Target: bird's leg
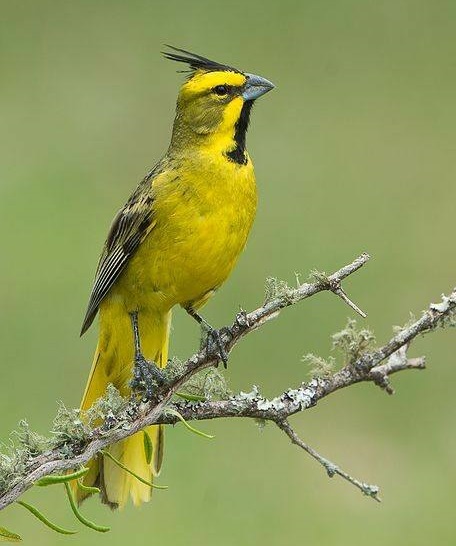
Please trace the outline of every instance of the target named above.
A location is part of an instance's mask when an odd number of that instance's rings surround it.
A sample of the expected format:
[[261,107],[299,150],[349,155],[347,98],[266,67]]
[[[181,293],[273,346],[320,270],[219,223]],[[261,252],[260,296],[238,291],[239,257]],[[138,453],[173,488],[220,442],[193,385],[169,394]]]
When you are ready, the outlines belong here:
[[218,355],[220,359],[223,363],[225,370],[227,367],[228,359],[228,355],[225,348],[220,331],[214,328],[199,314],[195,310],[190,307],[186,308],[185,309],[190,316],[196,320],[201,327],[205,329],[207,333],[206,344],[206,349],[208,352],[211,348],[211,343],[214,343],[216,346],[218,351]]
[[134,337],[134,364],[133,377],[130,383],[130,385],[134,391],[145,391],[145,396],[148,401],[152,398],[153,389],[157,386],[163,385],[165,382],[165,378],[163,372],[158,368],[154,362],[147,361],[141,351],[140,336],[138,322],[138,313],[133,311],[130,315]]

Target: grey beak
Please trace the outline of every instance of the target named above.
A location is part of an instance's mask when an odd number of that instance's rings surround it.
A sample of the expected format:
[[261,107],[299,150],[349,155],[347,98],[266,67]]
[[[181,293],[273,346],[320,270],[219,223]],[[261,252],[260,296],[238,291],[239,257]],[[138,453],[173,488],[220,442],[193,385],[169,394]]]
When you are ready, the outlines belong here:
[[275,87],[273,83],[266,79],[257,75],[246,73],[247,80],[242,96],[245,101],[249,101],[254,100],[260,97]]

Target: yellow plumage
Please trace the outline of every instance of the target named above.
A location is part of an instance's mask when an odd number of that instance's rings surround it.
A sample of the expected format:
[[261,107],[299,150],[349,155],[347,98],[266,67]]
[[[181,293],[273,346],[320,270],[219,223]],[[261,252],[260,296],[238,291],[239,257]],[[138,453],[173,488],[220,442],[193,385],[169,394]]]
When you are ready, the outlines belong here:
[[[100,262],[83,330],[88,328],[98,310],[100,317],[99,340],[82,405],[87,410],[111,382],[125,396],[129,395],[135,353],[131,314],[137,312],[142,354],[161,368],[167,364],[168,342],[172,308],[177,304],[194,311],[201,307],[227,278],[244,246],[254,218],[257,198],[253,167],[245,148],[245,135],[253,99],[246,100],[250,78],[258,78],[183,51],[188,56],[168,54],[169,58],[189,63],[194,71],[179,93],[171,143],[166,155],[141,183],[113,222]],[[149,500],[151,490],[107,458],[100,457],[90,462],[90,470],[83,482],[88,485],[97,484],[101,487],[103,500],[113,506],[123,506],[130,496],[135,504]],[[136,473],[149,481],[159,473],[163,451],[163,429],[155,426],[148,429],[153,445],[153,459],[151,465],[147,463],[143,446],[143,436],[139,433],[109,448],[111,454]],[[84,494],[77,490],[78,501],[84,500]]]

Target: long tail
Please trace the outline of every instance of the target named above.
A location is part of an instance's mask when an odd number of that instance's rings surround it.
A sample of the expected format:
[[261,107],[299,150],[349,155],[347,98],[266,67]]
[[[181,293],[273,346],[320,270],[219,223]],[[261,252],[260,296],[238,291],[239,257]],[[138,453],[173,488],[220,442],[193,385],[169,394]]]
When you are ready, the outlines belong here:
[[[100,308],[100,329],[99,340],[88,381],[81,405],[81,409],[88,409],[94,401],[103,395],[108,384],[112,383],[126,397],[130,392],[129,383],[131,379],[134,354],[134,342],[130,317],[120,305],[108,301]],[[151,488],[144,484],[122,469],[107,457],[98,456],[89,463],[90,470],[84,478],[84,485],[100,487],[102,500],[113,508],[123,507],[130,496],[135,506],[150,500]],[[164,434],[163,426],[151,426],[146,429],[153,443],[153,454],[151,463],[147,464],[142,433],[138,433],[109,447],[109,452],[127,467],[140,476],[149,481],[159,474],[163,456]],[[138,318],[142,352],[147,359],[153,361],[160,367],[165,367],[167,360],[171,312],[162,313],[140,312]],[[74,491],[78,502],[82,502],[88,494],[75,487]]]

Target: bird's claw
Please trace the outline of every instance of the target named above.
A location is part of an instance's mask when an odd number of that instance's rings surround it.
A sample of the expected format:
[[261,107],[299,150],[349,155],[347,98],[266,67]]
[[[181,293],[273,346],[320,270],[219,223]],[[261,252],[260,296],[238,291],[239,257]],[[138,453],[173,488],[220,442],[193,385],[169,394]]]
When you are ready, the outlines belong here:
[[146,400],[151,400],[155,390],[166,383],[165,377],[162,371],[158,368],[154,362],[148,362],[142,354],[137,354],[135,357],[134,364],[133,377],[130,383],[131,388],[135,391],[143,394]]
[[227,369],[228,358],[228,354],[225,348],[224,343],[222,338],[222,334],[221,330],[215,329],[211,327],[207,327],[206,347],[206,351],[209,353],[213,351],[215,346],[216,350],[216,354],[223,364],[225,369]]

